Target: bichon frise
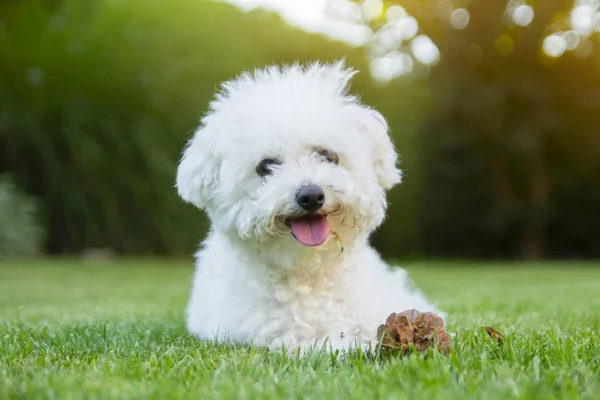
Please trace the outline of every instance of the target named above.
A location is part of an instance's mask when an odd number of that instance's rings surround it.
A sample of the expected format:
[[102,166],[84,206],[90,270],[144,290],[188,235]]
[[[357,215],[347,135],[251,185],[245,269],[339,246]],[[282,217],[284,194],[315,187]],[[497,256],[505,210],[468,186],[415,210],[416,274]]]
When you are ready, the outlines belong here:
[[401,173],[396,167],[397,156],[389,136],[386,122],[380,114],[347,93],[348,82],[356,72],[339,63],[329,65],[271,67],[242,75],[224,84],[185,150],[177,171],[176,185],[182,199],[206,211],[211,223],[210,233],[197,254],[196,269],[187,320],[189,330],[201,338],[230,340],[275,348],[286,347],[306,349],[326,343],[336,350],[375,343],[377,327],[392,313],[412,308],[440,313],[419,291],[413,288],[404,269],[389,269],[369,244],[369,236],[384,220],[386,208],[386,191],[400,181]]

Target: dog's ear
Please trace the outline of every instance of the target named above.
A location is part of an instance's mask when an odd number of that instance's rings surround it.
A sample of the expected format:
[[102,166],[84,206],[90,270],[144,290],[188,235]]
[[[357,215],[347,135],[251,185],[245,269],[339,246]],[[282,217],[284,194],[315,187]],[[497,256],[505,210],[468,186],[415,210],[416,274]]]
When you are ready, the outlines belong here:
[[219,181],[220,159],[211,145],[211,140],[213,136],[206,127],[201,126],[196,131],[184,150],[183,155],[177,169],[176,186],[179,194],[182,199],[196,206],[201,209],[205,209],[208,205],[212,192],[216,187]]
[[359,113],[360,125],[371,141],[372,158],[376,175],[380,186],[386,190],[401,182],[402,173],[396,166],[398,158],[396,151],[389,135],[388,125],[384,117],[378,112],[372,109],[364,109]]

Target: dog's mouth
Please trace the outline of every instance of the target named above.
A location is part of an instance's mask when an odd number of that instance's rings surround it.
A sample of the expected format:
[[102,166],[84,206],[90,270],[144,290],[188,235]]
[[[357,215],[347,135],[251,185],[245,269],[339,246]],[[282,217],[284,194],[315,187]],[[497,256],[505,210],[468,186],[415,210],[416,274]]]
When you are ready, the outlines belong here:
[[304,245],[309,247],[319,246],[326,242],[330,232],[329,224],[326,215],[316,215],[307,215],[296,217],[289,217],[284,219],[284,223],[291,228],[291,232],[294,238]]

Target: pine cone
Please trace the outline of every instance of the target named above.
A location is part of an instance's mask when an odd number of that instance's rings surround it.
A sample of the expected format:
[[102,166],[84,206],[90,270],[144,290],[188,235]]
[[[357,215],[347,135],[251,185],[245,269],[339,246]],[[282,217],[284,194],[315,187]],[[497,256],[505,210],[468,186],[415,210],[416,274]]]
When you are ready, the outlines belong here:
[[393,313],[387,318],[386,323],[379,326],[377,332],[378,338],[381,342],[377,344],[387,350],[401,350],[408,353],[412,344],[419,352],[434,346],[437,342],[437,347],[440,352],[449,352],[451,345],[449,336],[443,327],[444,323],[442,318],[431,312],[422,312],[412,309],[398,314]]

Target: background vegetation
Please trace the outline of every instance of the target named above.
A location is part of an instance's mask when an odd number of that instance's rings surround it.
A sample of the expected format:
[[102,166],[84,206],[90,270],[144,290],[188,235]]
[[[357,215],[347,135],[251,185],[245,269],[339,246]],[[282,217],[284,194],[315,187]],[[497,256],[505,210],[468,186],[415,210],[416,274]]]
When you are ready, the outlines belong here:
[[[173,188],[175,168],[181,150],[219,83],[246,69],[273,63],[344,58],[361,71],[352,88],[388,118],[406,173],[405,183],[390,193],[390,217],[372,241],[387,257],[591,258],[600,256],[600,132],[600,52],[593,36],[585,43],[589,52],[571,51],[556,59],[545,56],[540,50],[544,37],[569,13],[574,1],[552,0],[534,3],[535,18],[529,26],[514,28],[503,23],[506,0],[464,2],[470,13],[470,23],[462,30],[440,21],[435,11],[442,1],[399,1],[438,46],[442,57],[437,65],[381,85],[369,76],[370,49],[353,47],[290,27],[279,17],[263,10],[244,13],[229,4],[196,0],[61,1],[23,0],[0,2],[0,173],[10,173],[18,189],[37,200],[40,223],[46,231],[44,250],[52,254],[74,254],[93,247],[106,247],[123,254],[191,255],[208,226],[202,214],[178,199]],[[377,33],[385,14],[364,22]],[[12,229],[1,214],[0,230]]]

